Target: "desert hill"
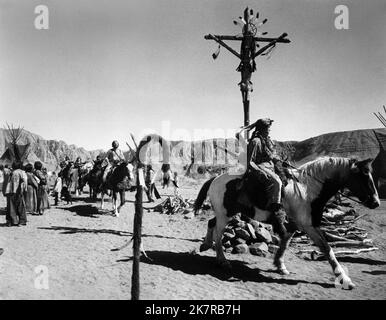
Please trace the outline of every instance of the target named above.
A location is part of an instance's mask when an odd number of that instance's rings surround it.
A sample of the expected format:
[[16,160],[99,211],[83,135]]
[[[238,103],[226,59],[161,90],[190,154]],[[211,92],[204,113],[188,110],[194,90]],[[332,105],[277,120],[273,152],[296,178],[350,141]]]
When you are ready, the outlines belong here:
[[[314,159],[320,156],[344,156],[357,157],[358,159],[375,158],[381,151],[386,149],[386,129],[368,129],[361,130],[337,132],[325,134],[300,141],[275,142],[281,154],[298,165]],[[187,170],[193,159],[195,168],[199,166],[231,166],[237,163],[236,155],[241,151],[234,138],[228,139],[215,139],[191,142],[181,141],[174,141],[170,142],[171,150],[171,163],[180,170]],[[31,150],[27,160],[31,162],[38,160],[42,161],[50,171],[57,169],[59,163],[67,155],[73,159],[79,156],[84,161],[92,160],[99,154],[104,154],[103,150],[88,151],[83,148],[61,141],[47,140],[36,134],[24,130],[23,134],[19,142],[21,144],[31,143]],[[152,162],[156,164],[162,162],[162,152],[160,146],[153,146],[150,151]],[[7,149],[7,130],[0,128],[0,156]]]
[[386,150],[386,128],[382,129],[372,129],[349,131],[337,132],[325,134],[302,141],[290,143],[295,151],[291,156],[292,160],[300,164],[314,159],[321,156],[331,156],[352,157],[356,157],[360,160],[368,158],[374,158],[379,154],[381,150]]
[[[56,170],[59,162],[63,160],[66,155],[75,160],[79,156],[84,161],[95,159],[96,155],[97,155],[104,150],[87,151],[83,148],[72,145],[68,145],[65,141],[47,140],[38,135],[23,129],[23,132],[18,144],[24,145],[30,143],[30,151],[27,160],[32,163],[35,161],[39,160],[44,163],[48,170]],[[0,156],[4,153],[8,146],[9,141],[8,134],[6,129],[0,129]]]

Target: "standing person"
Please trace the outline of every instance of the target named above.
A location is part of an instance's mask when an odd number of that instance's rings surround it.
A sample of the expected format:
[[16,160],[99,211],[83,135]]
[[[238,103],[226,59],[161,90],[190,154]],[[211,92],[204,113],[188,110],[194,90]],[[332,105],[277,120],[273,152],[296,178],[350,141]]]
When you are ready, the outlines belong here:
[[8,185],[6,187],[6,192],[9,197],[9,223],[6,225],[11,226],[26,225],[27,221],[25,203],[24,198],[24,194],[27,188],[28,179],[26,173],[21,169],[22,165],[21,162],[14,162],[12,166],[13,171],[8,181]]
[[46,192],[47,197],[46,202],[46,209],[50,209],[50,206],[48,198],[48,194],[50,193],[49,182],[49,177],[48,172],[46,167],[43,167],[42,170],[42,172],[45,178],[46,183],[44,187]]
[[1,163],[0,166],[0,182],[1,190],[3,190],[4,180],[4,171],[5,169],[3,165]]
[[2,186],[4,178],[4,174],[3,169],[4,171],[4,167],[1,163],[0,166],[0,185]]
[[48,197],[46,189],[47,181],[46,177],[42,171],[43,166],[41,162],[37,160],[34,164],[34,170],[35,168],[34,175],[38,178],[39,182],[39,185],[37,191],[37,210],[39,215],[43,215],[45,209],[49,208]]
[[154,190],[155,186],[154,181],[155,172],[153,169],[151,164],[145,166],[145,177],[146,193],[148,200],[148,202],[154,202],[153,195]]
[[179,195],[179,191],[178,178],[178,174],[176,171],[173,173],[173,177],[172,181],[174,189],[174,195],[177,196]]
[[29,163],[25,166],[25,170],[27,175],[27,189],[25,193],[25,197],[26,211],[27,213],[36,214],[37,214],[37,195],[38,183],[34,174],[33,173],[33,165]]
[[59,199],[61,199],[62,181],[62,179],[59,173],[58,176],[57,176],[53,190],[53,193],[55,202],[55,206],[57,206],[59,201]]
[[2,191],[3,195],[6,199],[6,225],[9,226],[11,225],[11,221],[10,214],[9,209],[10,211],[10,193],[7,192],[7,190],[10,178],[11,178],[12,172],[8,167],[9,166],[5,166],[2,170],[3,174],[3,178]]

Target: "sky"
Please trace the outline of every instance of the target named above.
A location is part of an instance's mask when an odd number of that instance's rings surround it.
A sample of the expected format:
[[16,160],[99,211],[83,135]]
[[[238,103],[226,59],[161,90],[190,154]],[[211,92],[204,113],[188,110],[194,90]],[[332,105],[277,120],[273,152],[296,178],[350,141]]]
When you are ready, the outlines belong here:
[[[235,1],[215,0],[104,0],[38,0],[0,0],[0,125],[4,126],[6,122],[18,125],[47,139],[61,140],[91,150],[109,148],[115,138],[125,150],[125,142],[130,142],[130,132],[139,140],[145,132],[156,132],[168,139],[196,140],[201,138],[231,136],[243,123],[243,108],[239,87],[240,73],[235,71],[240,61],[223,47],[217,60],[212,60],[212,54],[217,48],[217,43],[203,38],[207,34],[238,35],[242,30],[232,23],[247,6],[269,21],[261,28],[272,38],[286,32],[292,43],[277,45],[270,58],[260,57],[256,59],[257,68],[252,77],[254,88],[251,98],[250,117],[252,122],[265,116],[275,120],[270,134],[274,140],[302,140],[329,132],[382,127],[372,112],[381,110],[386,101],[386,25],[386,2],[382,0],[354,0],[344,1],[316,0]],[[49,30],[37,30],[34,25],[36,5],[46,5],[49,11]],[[345,4],[349,11],[349,30],[335,29],[335,6]],[[239,51],[240,42],[228,41],[229,45]]]

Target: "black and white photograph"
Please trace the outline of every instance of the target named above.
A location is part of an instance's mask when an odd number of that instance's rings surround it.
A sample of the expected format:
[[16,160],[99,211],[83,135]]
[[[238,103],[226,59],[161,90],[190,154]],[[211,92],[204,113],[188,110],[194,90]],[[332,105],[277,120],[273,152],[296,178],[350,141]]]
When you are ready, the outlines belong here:
[[386,300],[386,2],[382,0],[194,0],[38,0],[0,0],[0,300],[145,300],[139,312],[145,317],[239,316],[244,314],[242,301],[269,300]]

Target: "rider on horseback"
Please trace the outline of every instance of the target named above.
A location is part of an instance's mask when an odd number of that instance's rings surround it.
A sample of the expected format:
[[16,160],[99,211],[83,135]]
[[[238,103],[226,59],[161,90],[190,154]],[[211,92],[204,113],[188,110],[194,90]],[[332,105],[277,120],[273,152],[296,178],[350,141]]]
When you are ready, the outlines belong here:
[[108,151],[106,155],[105,162],[107,162],[107,166],[105,168],[103,175],[103,183],[107,181],[106,180],[108,173],[112,171],[117,165],[125,160],[123,153],[119,148],[119,143],[115,139],[112,143],[112,148]]
[[59,163],[60,169],[59,174],[58,172],[58,176],[62,177],[63,178],[64,171],[68,166],[70,164],[70,160],[68,156],[65,156],[65,159]]
[[275,152],[275,146],[269,135],[271,125],[273,120],[267,118],[257,120],[255,123],[242,128],[245,130],[254,130],[248,144],[247,152],[248,158],[248,166],[250,174],[253,178],[267,190],[268,201],[266,207],[273,215],[273,223],[275,228],[279,234],[287,233],[284,225],[286,218],[286,214],[282,206],[281,197],[282,181],[278,174],[282,175],[281,165],[282,161]]
[[94,161],[94,166],[98,166],[102,165],[103,159],[102,160],[100,155],[97,155],[96,159]]
[[79,170],[85,163],[81,161],[81,158],[79,157],[77,157],[75,163],[74,162],[74,167],[78,169]]

